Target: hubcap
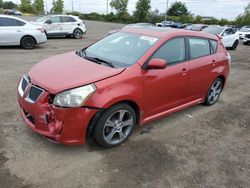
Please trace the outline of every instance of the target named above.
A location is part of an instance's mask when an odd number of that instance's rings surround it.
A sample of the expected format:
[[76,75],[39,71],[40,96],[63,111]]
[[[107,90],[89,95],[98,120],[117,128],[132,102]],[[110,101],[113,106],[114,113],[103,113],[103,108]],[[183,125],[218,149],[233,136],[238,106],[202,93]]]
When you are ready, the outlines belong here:
[[215,103],[218,99],[222,90],[222,85],[221,81],[217,80],[219,81],[214,82],[211,88],[210,89],[209,93],[208,98],[209,103],[211,104]]
[[118,144],[125,140],[129,135],[131,133],[134,122],[133,116],[132,115],[129,111],[125,110],[120,110],[115,112],[106,120],[103,131],[104,138],[107,143],[110,144],[115,145],[113,144]]

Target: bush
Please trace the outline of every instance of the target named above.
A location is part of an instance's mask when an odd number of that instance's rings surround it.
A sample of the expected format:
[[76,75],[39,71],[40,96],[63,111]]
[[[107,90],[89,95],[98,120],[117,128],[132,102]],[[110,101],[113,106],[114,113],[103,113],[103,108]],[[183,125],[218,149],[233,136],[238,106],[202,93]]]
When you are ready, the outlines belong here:
[[2,8],[0,8],[0,14],[3,14],[4,13],[4,9]]

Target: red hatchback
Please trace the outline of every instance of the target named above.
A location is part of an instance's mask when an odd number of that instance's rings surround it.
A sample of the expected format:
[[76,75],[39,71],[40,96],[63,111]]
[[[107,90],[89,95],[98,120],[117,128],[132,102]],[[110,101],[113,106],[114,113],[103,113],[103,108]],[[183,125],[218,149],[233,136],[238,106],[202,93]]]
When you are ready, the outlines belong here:
[[47,137],[52,141],[67,144],[85,144],[87,136],[93,136],[98,143],[106,147],[111,147],[121,144],[130,136],[136,124],[143,125],[172,113],[197,104],[214,105],[218,99],[227,79],[229,71],[230,56],[225,49],[220,39],[214,35],[189,31],[159,28],[128,28],[104,38],[81,50],[60,55],[44,60],[34,66],[28,73],[21,78],[18,88],[18,99],[21,110],[21,115],[25,123],[34,131]]

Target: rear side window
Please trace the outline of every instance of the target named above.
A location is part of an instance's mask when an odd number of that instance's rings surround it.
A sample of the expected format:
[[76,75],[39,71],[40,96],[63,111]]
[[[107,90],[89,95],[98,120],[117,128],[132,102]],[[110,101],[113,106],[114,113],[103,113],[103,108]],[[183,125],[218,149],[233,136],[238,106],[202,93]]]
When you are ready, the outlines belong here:
[[190,54],[190,58],[193,59],[205,56],[210,55],[210,45],[208,40],[207,39],[197,38],[189,38]]
[[21,26],[25,25],[25,23],[21,21],[15,19],[9,18],[0,18],[0,26],[4,27],[8,27],[11,26],[9,27],[13,26],[11,27],[17,26]]
[[167,61],[168,65],[175,64],[181,62],[185,60],[185,39],[183,38],[175,38],[177,39],[172,39],[164,44],[150,59],[157,58],[163,59]]
[[215,40],[210,40],[211,46],[212,50],[211,48],[212,53],[216,53],[217,52],[218,42]]
[[61,22],[76,22],[76,21],[73,17],[63,16],[61,18]]

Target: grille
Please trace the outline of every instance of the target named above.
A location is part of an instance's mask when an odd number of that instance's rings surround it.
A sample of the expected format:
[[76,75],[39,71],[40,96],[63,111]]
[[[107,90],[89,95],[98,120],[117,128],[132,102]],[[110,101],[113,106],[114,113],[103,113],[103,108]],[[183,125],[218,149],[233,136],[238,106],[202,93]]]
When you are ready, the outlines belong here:
[[44,90],[36,86],[32,85],[30,88],[29,92],[26,98],[26,100],[32,103],[35,103],[42,94],[44,91]]
[[250,34],[246,34],[245,36],[246,38],[250,38]]

